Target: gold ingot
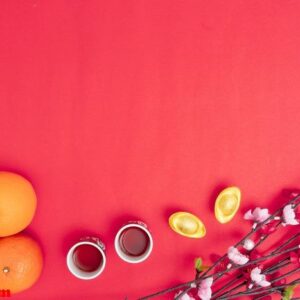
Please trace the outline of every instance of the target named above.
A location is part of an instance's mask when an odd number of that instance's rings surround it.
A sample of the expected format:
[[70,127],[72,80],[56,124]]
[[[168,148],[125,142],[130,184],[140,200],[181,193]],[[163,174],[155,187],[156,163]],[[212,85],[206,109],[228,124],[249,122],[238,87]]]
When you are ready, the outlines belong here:
[[194,215],[190,213],[186,212],[176,212],[169,217],[169,226],[177,233],[184,236],[191,238],[201,238],[205,236],[206,234],[206,229],[204,225],[200,219]]
[[218,221],[223,224],[231,221],[237,212],[239,208],[241,199],[241,192],[239,188],[237,187],[229,187],[220,192],[215,202],[215,216]]

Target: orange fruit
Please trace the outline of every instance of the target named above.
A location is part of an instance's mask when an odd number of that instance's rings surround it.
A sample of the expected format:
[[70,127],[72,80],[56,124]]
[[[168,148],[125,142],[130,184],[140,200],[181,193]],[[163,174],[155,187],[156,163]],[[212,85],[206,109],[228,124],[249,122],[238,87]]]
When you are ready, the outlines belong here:
[[10,236],[11,237],[0,238],[0,289],[9,290],[11,294],[20,292],[31,287],[39,278],[43,267],[43,258],[41,249],[37,242],[28,236],[21,234]]
[[15,234],[21,231],[29,225],[32,220],[36,210],[37,201],[35,192],[30,182],[23,177],[14,173],[8,172],[0,172],[0,237],[3,237]]

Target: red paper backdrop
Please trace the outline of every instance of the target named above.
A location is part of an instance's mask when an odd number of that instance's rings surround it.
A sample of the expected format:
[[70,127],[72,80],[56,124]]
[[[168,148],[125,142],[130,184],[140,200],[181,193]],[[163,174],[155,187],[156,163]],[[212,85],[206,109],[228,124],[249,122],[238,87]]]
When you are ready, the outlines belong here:
[[[16,171],[27,176],[34,183],[39,199],[38,211],[29,231],[41,241],[45,254],[45,268],[40,281],[30,290],[13,298],[18,299],[124,299],[126,295],[133,299],[193,277],[193,257],[200,255],[209,263],[210,253],[222,253],[248,229],[241,225],[241,213],[228,225],[218,224],[213,215],[212,206],[217,191],[229,184],[239,185],[243,193],[242,211],[252,205],[270,205],[282,188],[300,185],[300,153],[299,149],[300,113],[300,2],[283,0],[251,1],[42,1],[35,0],[20,1],[3,0],[0,4],[0,168]],[[65,265],[65,252],[76,238],[87,233],[99,235],[107,245],[108,265],[103,275],[94,281],[84,282],[70,276]],[[122,222],[133,219],[141,219],[147,222],[153,233],[155,242],[153,254],[150,259],[140,265],[129,265],[119,259],[113,249],[114,235]],[[176,209],[191,211],[198,215],[207,226],[207,236],[201,240],[186,239],[173,233],[167,226],[167,216]]]

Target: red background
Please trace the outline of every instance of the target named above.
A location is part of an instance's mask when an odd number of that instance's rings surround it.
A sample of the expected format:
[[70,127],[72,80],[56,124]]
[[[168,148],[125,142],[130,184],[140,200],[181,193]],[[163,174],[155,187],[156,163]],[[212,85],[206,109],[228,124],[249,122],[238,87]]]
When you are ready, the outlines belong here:
[[[225,185],[238,185],[243,193],[241,212],[252,205],[278,205],[272,201],[284,187],[299,186],[300,140],[300,55],[300,2],[288,0],[244,1],[60,1],[15,1],[3,0],[0,4],[0,164],[1,170],[13,170],[27,176],[35,186],[39,200],[37,213],[29,231],[40,240],[45,252],[45,268],[40,281],[30,290],[13,298],[19,299],[124,299],[126,295],[133,299],[193,277],[193,258],[200,255],[209,263],[210,253],[222,253],[247,231],[247,226],[241,226],[241,213],[230,224],[222,225],[215,220],[212,209],[216,193]],[[107,245],[108,265],[103,275],[94,281],[84,282],[70,276],[65,265],[65,253],[75,239],[87,233],[99,235]],[[145,263],[130,266],[119,259],[113,249],[114,234],[123,222],[132,219],[141,219],[147,222],[153,233],[155,242],[153,254]],[[167,221],[169,214],[178,209],[190,211],[198,215],[206,225],[208,233],[203,240],[190,240],[177,235],[168,228]]]

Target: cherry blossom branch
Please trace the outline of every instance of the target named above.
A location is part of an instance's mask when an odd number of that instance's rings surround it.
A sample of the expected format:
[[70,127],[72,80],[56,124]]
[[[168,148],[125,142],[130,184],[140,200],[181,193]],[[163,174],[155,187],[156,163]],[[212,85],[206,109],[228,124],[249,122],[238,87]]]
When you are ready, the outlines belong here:
[[[264,271],[264,274],[271,274],[277,271],[277,270],[290,264],[290,260],[289,257],[275,265],[268,268]],[[227,287],[231,286],[237,282],[237,281],[243,277],[243,274],[239,274],[236,278],[234,278],[224,285],[219,289],[213,293],[213,299],[221,292],[225,290],[226,290]],[[300,234],[300,233],[299,233],[294,236],[286,241],[283,245],[279,246],[274,252],[277,252],[296,239]],[[257,244],[256,244],[252,250],[254,250],[257,246]]]
[[[263,261],[269,258],[273,258],[295,250],[299,250],[299,245],[286,249],[280,252],[277,251],[277,249],[272,252],[268,255],[261,257],[251,261],[243,265],[237,265],[230,269],[213,274],[213,276],[217,276],[221,274],[223,275],[227,272],[239,269],[255,263]],[[182,288],[188,287],[189,290],[193,288],[195,286],[191,286],[191,285],[199,283],[200,281],[209,277],[211,277],[206,275],[207,276],[201,277],[200,275],[198,279],[187,282],[173,287],[168,289],[163,290],[145,297],[139,298],[139,300],[144,300],[152,298],[171,292],[175,291]],[[288,242],[288,241],[284,243],[284,247]]]
[[264,274],[269,275],[267,274],[272,274],[278,270],[283,268],[283,267],[287,266],[291,264],[290,259],[289,257],[285,259],[274,266],[272,266],[264,271]]
[[233,287],[233,288],[226,292],[222,294],[217,297],[213,297],[210,299],[222,299],[222,297],[226,296],[227,298],[227,294],[228,295],[234,291],[241,288],[242,287],[247,283],[247,280],[244,280],[244,281]]
[[[259,294],[264,293],[268,290],[278,289],[278,286],[269,288],[270,289],[263,289],[260,286],[253,289],[247,289],[246,291],[237,293],[232,295],[227,295],[224,297],[218,297],[218,300],[232,299],[243,296],[250,296]],[[300,271],[300,270],[299,266],[298,268],[292,270],[270,281],[271,284],[287,277]],[[296,280],[300,280],[300,277],[299,279]]]
[[[218,298],[216,296],[220,297],[231,293],[233,291],[247,283],[249,281],[244,281],[241,286],[241,284],[237,285],[239,286],[235,286],[232,285],[234,284],[244,277],[243,274],[239,274],[236,278],[234,278],[224,285],[219,289],[213,293],[211,300],[216,299]],[[274,266],[268,267],[270,268],[265,269],[264,274],[271,274],[277,271],[282,268],[291,264],[289,259],[286,259],[279,263]],[[219,296],[220,292],[225,291],[229,286],[234,286],[226,292],[220,295]],[[277,279],[276,282],[278,279],[277,277]]]
[[170,288],[165,289],[157,292],[150,295],[139,298],[137,299],[140,300],[145,300],[153,298],[172,292],[176,291],[182,288],[185,288],[191,285],[194,281],[195,280],[187,282],[186,282],[175,286]]
[[251,293],[241,292],[233,295],[227,296],[224,298],[218,298],[218,300],[225,300],[237,298],[244,296],[250,296],[259,295],[262,293],[269,292],[273,293],[274,291],[278,291],[286,287],[300,283],[300,278],[297,279],[290,283],[278,286],[268,288],[262,290],[260,287],[260,291],[252,291]]
[[277,292],[277,293],[281,295],[281,292],[279,290],[273,291],[275,290],[271,290],[271,291],[266,292],[268,293],[264,293],[264,294],[257,297],[254,299],[257,300],[262,299],[267,296],[273,294]]
[[[213,274],[213,276],[217,276],[221,274],[222,275],[228,272],[242,268],[254,264],[258,262],[261,262],[267,259],[276,257],[277,256],[283,255],[283,254],[291,252],[295,250],[299,250],[300,249],[299,245],[287,249],[280,252],[272,252],[271,254],[264,256],[258,258],[254,260],[251,260],[245,264],[241,265],[235,265],[231,268],[224,271],[223,271]],[[197,283],[197,282],[207,278],[211,276],[207,276],[201,277],[198,278],[200,279],[194,280],[190,283]]]
[[[279,209],[272,215],[271,215],[264,221],[253,227],[252,228],[251,232],[248,233],[241,241],[237,243],[234,247],[237,247],[244,243],[245,240],[257,231],[265,224],[269,222],[268,220],[275,219],[278,213],[281,212],[286,205],[293,203],[299,198],[299,194],[298,196],[290,200],[287,204],[283,206]],[[179,293],[179,294],[173,299],[178,300],[185,294],[190,291],[193,287],[188,287],[188,288]],[[256,248],[270,236],[270,233],[262,237],[256,244],[252,250]],[[217,276],[218,277],[214,278],[214,283],[226,273],[230,271],[226,270],[217,274],[212,274]],[[199,276],[202,280],[206,278],[208,278],[204,276],[211,270],[211,268]],[[216,265],[227,257],[227,255],[225,255],[216,261],[214,265]],[[285,246],[293,240],[294,238],[293,239],[289,239],[285,244],[280,247],[281,248]],[[276,224],[275,228],[277,228],[280,224],[281,226],[281,221],[280,221]],[[293,205],[296,207],[299,203],[297,205]],[[232,271],[232,269],[229,270]],[[268,258],[270,257],[265,257]]]
[[[297,196],[289,201],[283,206],[276,211],[276,212],[271,215],[264,221],[260,223],[249,232],[244,238],[234,245],[235,248],[243,244],[245,240],[247,240],[250,236],[258,231],[262,226],[266,224],[271,220],[275,218],[283,209],[286,205],[293,204],[295,201],[300,199],[300,195],[297,195]],[[208,278],[204,276],[210,271],[217,266],[217,264],[227,258],[227,253],[220,258],[207,270],[203,273],[201,275],[198,279],[203,279]],[[290,238],[289,240],[279,247],[272,253],[275,253],[280,248],[285,247],[291,240]],[[253,249],[255,249],[260,244],[260,240],[254,247]],[[264,241],[269,235],[270,237],[270,233],[264,236]],[[296,207],[300,204],[300,202],[296,204],[293,206]],[[281,223],[280,221],[277,225],[279,226]],[[227,269],[224,273],[224,275],[227,271]],[[298,233],[297,236],[299,235]],[[217,274],[212,274],[215,275]]]
[[277,251],[279,251],[283,248],[288,244],[295,240],[296,239],[300,236],[300,232],[296,234],[289,239],[283,244],[279,246],[276,250]]
[[211,299],[213,299],[221,292],[225,290],[229,287],[236,283],[237,282],[242,278],[243,278],[243,274],[239,274],[239,275],[231,280],[216,291],[213,294]]
[[[221,272],[215,273],[208,276],[209,272],[215,268],[216,266],[227,258],[227,253],[221,257],[203,273],[199,277],[194,280],[183,283],[170,288],[162,290],[153,294],[140,298],[138,300],[146,300],[152,298],[171,292],[175,291],[182,288],[187,288],[174,299],[177,299],[188,292],[203,280],[209,277],[214,276],[219,276],[215,279],[217,280],[223,275],[230,271],[236,270],[241,268],[252,264],[258,262],[293,251],[299,249],[299,246],[290,248],[283,251],[278,251],[280,250],[297,237],[293,237],[285,243],[279,247],[269,255],[250,261],[243,265],[234,267]],[[235,248],[242,245],[248,238],[262,228],[266,224],[275,219],[283,210],[286,205],[292,204],[295,209],[300,203],[294,203],[300,199],[300,194],[291,199],[283,206],[276,211],[262,222],[256,224],[246,236],[237,243],[235,244]],[[269,233],[264,236],[256,243],[255,247],[258,247],[265,239],[269,237],[270,233]],[[275,226],[277,227],[282,223],[280,222]]]

